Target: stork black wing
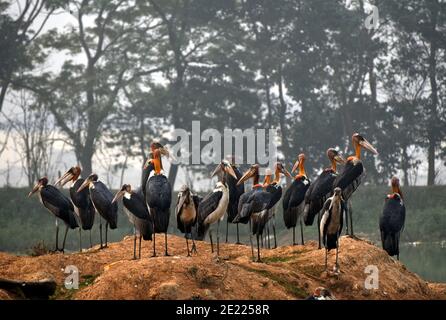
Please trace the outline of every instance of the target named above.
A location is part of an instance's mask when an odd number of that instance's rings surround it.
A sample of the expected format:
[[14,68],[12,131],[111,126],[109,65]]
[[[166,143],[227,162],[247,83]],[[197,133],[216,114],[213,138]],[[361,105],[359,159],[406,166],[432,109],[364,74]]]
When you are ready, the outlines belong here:
[[333,185],[333,189],[336,187],[340,187],[342,190],[343,199],[348,200],[351,195],[357,188],[361,182],[361,177],[363,173],[364,169],[361,161],[355,164],[351,161],[348,161],[343,170],[335,179]]
[[124,197],[123,200],[123,205],[135,216],[141,219],[146,220],[151,220],[147,207],[145,204],[141,194],[139,193],[132,193],[130,199],[128,199]]
[[148,180],[146,188],[146,202],[150,208],[157,208],[161,210],[166,210],[170,208],[171,202],[171,187],[169,182],[167,178],[163,175],[154,175]]
[[43,202],[46,208],[72,228],[78,227],[78,225],[74,215],[74,209],[73,205],[69,199],[58,189],[51,185],[46,185],[48,186],[43,187],[40,194]]
[[327,198],[332,195],[333,185],[336,175],[330,170],[324,170],[318,177],[310,186],[306,191],[305,198],[304,221],[306,225],[312,225],[315,217],[322,209]]
[[199,205],[203,199],[203,198],[197,195],[193,195],[192,197],[194,202],[195,208],[198,210]]
[[90,188],[90,197],[96,209],[99,213],[109,224],[111,229],[115,229],[117,227],[117,223],[118,203],[112,203],[113,195],[107,187],[102,182],[98,181],[94,183],[94,188]]
[[202,223],[211,213],[215,211],[223,195],[223,192],[219,191],[209,193],[200,203],[198,207],[198,219],[199,223]]

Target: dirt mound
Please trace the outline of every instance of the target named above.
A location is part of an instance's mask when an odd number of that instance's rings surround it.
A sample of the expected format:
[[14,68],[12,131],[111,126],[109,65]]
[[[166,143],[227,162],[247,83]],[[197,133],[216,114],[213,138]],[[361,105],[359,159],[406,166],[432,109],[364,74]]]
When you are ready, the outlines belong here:
[[[220,259],[210,252],[210,245],[206,242],[197,242],[198,254],[191,257],[186,257],[185,239],[170,235],[168,239],[171,257],[160,256],[151,258],[151,242],[143,242],[142,260],[132,260],[133,252],[133,237],[126,237],[120,242],[110,244],[107,249],[100,250],[96,247],[81,253],[63,254],[52,254],[35,257],[25,256],[16,256],[0,252],[0,278],[16,280],[36,280],[40,277],[51,275],[58,284],[53,299],[303,299],[320,286],[330,289],[337,299],[446,299],[446,284],[434,284],[428,283],[415,274],[407,270],[403,264],[391,258],[382,250],[366,241],[347,237],[341,237],[339,257],[340,274],[327,273],[324,269],[324,250],[317,250],[317,243],[309,241],[305,246],[286,246],[271,250],[262,250],[263,263],[251,262],[251,249],[245,245],[222,244],[220,248]],[[64,280],[69,275],[64,272],[68,266],[76,266],[79,271],[79,290],[69,290],[64,287]],[[365,289],[365,282],[368,275],[364,269],[372,264],[378,268],[378,289]],[[157,241],[158,254],[163,254],[163,241]],[[0,290],[0,299],[12,298],[7,292]],[[329,266],[334,264],[334,251],[329,256]]]

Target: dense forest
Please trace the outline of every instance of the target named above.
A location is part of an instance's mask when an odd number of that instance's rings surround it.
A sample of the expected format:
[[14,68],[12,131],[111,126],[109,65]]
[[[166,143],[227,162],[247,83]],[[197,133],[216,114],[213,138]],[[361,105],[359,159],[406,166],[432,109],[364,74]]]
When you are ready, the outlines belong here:
[[[379,157],[365,156],[368,183],[386,184],[390,175],[399,172],[404,185],[416,184],[420,163],[427,163],[427,185],[445,183],[437,177],[446,164],[446,2],[441,0],[279,0],[154,0],[142,1],[120,0],[24,0],[20,1],[0,1],[0,156],[7,157],[7,139],[14,139],[15,152],[19,153],[29,186],[42,175],[55,176],[51,157],[58,142],[73,154],[86,173],[93,172],[93,155],[100,153],[114,169],[125,167],[129,158],[137,158],[142,164],[147,155],[149,142],[154,138],[168,139],[162,135],[173,128],[190,129],[192,120],[200,120],[202,128],[276,128],[280,139],[279,150],[289,166],[299,152],[308,153],[308,170],[316,172],[326,163],[324,150],[333,146],[348,152],[352,132],[360,132],[381,151]],[[170,181],[175,181],[179,166],[173,165],[168,172]],[[187,168],[192,174],[204,169],[198,165]]]

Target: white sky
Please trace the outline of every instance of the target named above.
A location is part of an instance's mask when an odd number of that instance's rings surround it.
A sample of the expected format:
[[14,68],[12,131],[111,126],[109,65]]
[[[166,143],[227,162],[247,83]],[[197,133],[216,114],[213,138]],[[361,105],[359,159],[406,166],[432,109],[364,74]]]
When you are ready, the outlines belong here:
[[[15,151],[18,137],[15,135],[11,135],[6,151],[0,156],[0,186],[5,185],[7,177],[6,172],[9,167],[9,181],[11,186],[23,186],[27,184],[27,179],[23,172],[19,154]],[[110,173],[107,169],[108,164],[98,159],[104,159],[102,155],[96,154],[93,160],[93,166],[96,172],[103,181],[115,188],[119,187],[121,171]],[[50,178],[55,178],[51,174],[57,175],[57,171],[64,171],[76,163],[75,157],[72,151],[66,151],[69,147],[65,145],[65,152],[61,155],[62,143],[55,143],[55,150],[54,159],[59,159],[61,160],[54,164],[54,170],[50,174]],[[63,28],[69,24],[76,24],[75,18],[67,12],[62,11],[56,15],[50,17],[42,33],[46,30],[54,28]],[[129,183],[135,186],[139,186],[140,178],[140,170],[141,164],[139,158],[137,160],[133,159],[128,159],[128,163],[129,169],[125,170],[124,183]],[[44,66],[46,70],[57,71],[62,65],[65,58],[64,54],[59,53],[52,55],[47,64]],[[418,169],[418,176],[416,182],[418,185],[426,183],[427,163],[426,158],[420,158],[422,162]],[[436,168],[440,170],[439,182],[446,183],[446,171],[442,161],[438,160]],[[11,97],[8,94],[3,110],[4,114],[11,115],[13,106],[10,102]],[[176,184],[176,189],[182,184],[186,183],[185,173],[180,169]],[[200,189],[207,189],[210,187],[209,180],[200,183]],[[18,7],[12,6],[11,14],[16,14]],[[4,132],[0,131],[0,142],[4,140],[5,136]],[[0,113],[0,122],[4,124],[5,118]],[[38,24],[42,21],[42,17],[35,22]],[[165,168],[168,173],[168,165],[166,160]],[[116,161],[122,161],[125,159],[113,159]]]

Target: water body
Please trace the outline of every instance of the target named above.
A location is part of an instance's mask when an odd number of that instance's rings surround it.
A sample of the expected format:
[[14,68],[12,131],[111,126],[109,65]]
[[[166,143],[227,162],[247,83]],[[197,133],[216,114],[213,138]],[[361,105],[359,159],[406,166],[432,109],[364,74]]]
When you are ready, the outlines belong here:
[[400,261],[406,265],[409,270],[416,273],[425,280],[432,282],[446,282],[446,242],[444,241],[441,243],[437,242],[433,243],[426,243],[428,242],[413,244],[401,244],[400,249]]

